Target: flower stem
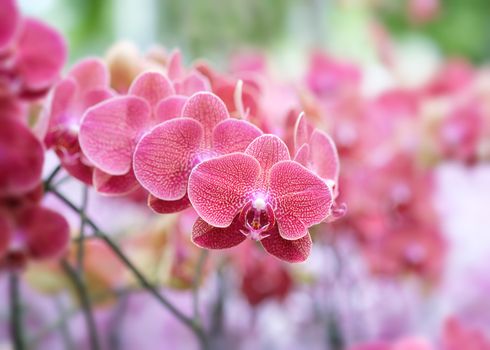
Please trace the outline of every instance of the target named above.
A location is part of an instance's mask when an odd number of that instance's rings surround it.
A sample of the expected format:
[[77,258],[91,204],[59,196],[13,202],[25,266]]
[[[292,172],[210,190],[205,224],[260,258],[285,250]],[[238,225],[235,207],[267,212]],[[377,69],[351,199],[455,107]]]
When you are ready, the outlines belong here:
[[16,272],[11,272],[10,277],[9,285],[10,303],[10,326],[12,343],[15,350],[22,350],[26,349],[25,347],[23,335],[22,330],[22,310],[20,300],[20,295],[19,280],[18,276]]
[[91,347],[92,350],[99,350],[100,348],[96,325],[94,316],[93,316],[90,298],[86,287],[82,279],[75,268],[70,265],[67,260],[62,260],[61,263],[62,267],[73,283],[79,299],[85,318],[89,335]]
[[203,249],[200,254],[199,259],[197,263],[193,283],[192,296],[193,294],[193,317],[196,323],[200,323],[199,308],[199,289],[202,279],[203,270],[208,254],[208,250]]
[[79,237],[77,255],[77,263],[76,265],[78,273],[83,280],[84,271],[83,270],[83,265],[85,246],[84,247],[85,236],[86,214],[86,210],[88,202],[88,187],[84,186],[82,198],[82,202],[80,214],[80,224]]
[[[98,237],[106,243],[121,261],[131,272],[143,288],[144,288],[154,297],[170,312],[181,322],[194,332],[200,343],[202,349],[209,349],[205,332],[200,325],[196,323],[193,319],[185,315],[178,309],[151,284],[146,278],[129,259],[113,240],[96,225],[87,215],[85,218],[86,224],[92,228],[94,232],[94,235]],[[48,187],[47,189],[71,209],[79,214],[81,213],[81,209],[77,207],[77,206],[61,193],[52,187]]]

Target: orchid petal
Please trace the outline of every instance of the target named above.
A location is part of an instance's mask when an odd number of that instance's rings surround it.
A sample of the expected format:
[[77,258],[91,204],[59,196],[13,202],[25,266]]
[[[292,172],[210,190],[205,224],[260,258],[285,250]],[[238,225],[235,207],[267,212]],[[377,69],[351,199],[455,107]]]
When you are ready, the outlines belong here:
[[136,78],[129,88],[129,94],[140,97],[146,100],[153,109],[162,100],[174,94],[175,94],[172,84],[166,76],[158,72],[144,72]]
[[246,236],[240,232],[242,222],[238,219],[235,219],[228,227],[220,228],[212,226],[199,217],[194,224],[192,231],[192,241],[199,247],[210,249],[224,249],[233,247],[239,244],[245,240]]
[[24,19],[18,43],[18,49],[16,59],[16,63],[19,73],[22,77],[24,85],[29,89],[35,90],[45,88],[55,79],[66,61],[67,54],[66,45],[61,35],[57,33],[54,29],[36,20],[30,19]]
[[245,153],[250,155],[257,159],[265,175],[268,174],[273,165],[281,161],[290,160],[290,157],[288,149],[285,143],[278,137],[274,135],[269,134],[265,134],[255,139],[246,149]]
[[180,199],[173,201],[165,201],[158,198],[150,194],[148,197],[148,205],[153,211],[157,213],[162,214],[176,213],[184,210],[190,207],[191,205],[187,195],[186,195]]
[[198,215],[211,225],[218,227],[226,227],[231,224],[238,211],[245,203],[250,191],[252,190],[259,175],[260,169],[259,163],[252,157],[241,153],[234,153],[205,161],[194,168],[189,179],[188,194],[191,202]]
[[10,119],[4,119],[0,131],[0,196],[13,195],[19,195],[34,188],[41,180],[41,176],[44,160],[44,150],[41,143],[28,128],[16,120]]
[[198,72],[194,71],[188,74],[185,78],[180,81],[174,83],[175,88],[177,93],[182,94],[180,95],[190,96],[198,92],[205,91],[210,91],[211,89],[208,79]]
[[168,97],[158,103],[156,107],[155,114],[157,121],[161,122],[175,118],[181,116],[183,108],[188,98],[186,96],[178,95],[174,95],[169,97]]
[[264,238],[260,241],[267,252],[281,260],[291,263],[296,263],[305,261],[310,254],[312,246],[312,241],[310,236],[308,233],[302,238],[295,240],[288,240],[281,237],[276,226],[270,231],[270,235]]
[[293,161],[295,161],[302,165],[306,167],[308,167],[310,155],[310,148],[308,144],[303,144],[297,151]]
[[86,112],[82,120],[79,136],[80,145],[84,153],[93,164],[105,172],[114,175],[124,175],[130,170],[133,151],[140,136],[150,123],[150,109],[148,104],[143,99],[132,96],[125,96],[110,99],[91,108]]
[[0,50],[7,46],[11,41],[14,37],[14,35],[18,26],[20,16],[16,4],[16,0],[0,0]]
[[321,178],[335,181],[337,184],[339,173],[339,157],[333,140],[325,133],[319,130],[314,130],[310,139],[310,155],[312,170]]
[[332,192],[323,180],[299,164],[293,161],[284,161],[278,163],[272,167],[270,174],[270,190],[275,202],[274,215],[275,213],[281,236],[286,239],[293,240],[303,237],[306,231],[305,229],[324,220],[329,215],[332,202]]
[[142,186],[157,198],[171,201],[180,199],[186,194],[187,183],[189,175],[196,161],[196,156],[201,144],[203,133],[201,125],[195,120],[188,118],[179,118],[167,121],[155,127],[141,139],[136,148],[134,156],[134,169],[136,177]]
[[204,133],[204,143],[207,148],[211,148],[212,138],[212,133],[215,126],[222,121],[229,118],[229,116],[225,104],[214,94],[207,92],[199,92],[190,97],[183,108],[182,115],[184,117],[189,117],[198,121],[202,124]]
[[304,113],[301,113],[296,121],[294,128],[294,146],[295,150],[296,150],[304,144],[309,142],[310,137],[312,132],[313,132],[313,129],[308,123]]
[[85,93],[91,90],[97,89],[101,89],[105,88],[109,86],[109,75],[108,70],[104,62],[97,58],[87,58],[80,61],[72,68],[67,76],[73,78],[77,82],[79,89],[80,93]]
[[9,246],[12,231],[10,225],[9,220],[5,214],[4,216],[1,212],[0,215],[0,260],[3,255],[7,250]]
[[70,237],[68,224],[65,218],[56,212],[45,208],[34,206],[23,210],[19,217],[19,228],[24,235],[30,256],[36,259],[54,258],[62,254],[68,246]]
[[168,69],[167,71],[169,79],[173,80],[181,78],[184,74],[184,69],[182,63],[182,56],[180,50],[176,49],[170,55],[168,65]]
[[139,184],[134,175],[132,170],[127,173],[127,174],[116,176],[108,174],[99,169],[95,168],[93,172],[93,184],[97,192],[101,194],[112,196],[119,196],[128,194],[134,191],[139,188]]
[[219,153],[226,154],[236,152],[243,152],[249,145],[252,141],[262,134],[261,130],[247,121],[234,119],[227,119],[218,124],[213,131],[213,149]]

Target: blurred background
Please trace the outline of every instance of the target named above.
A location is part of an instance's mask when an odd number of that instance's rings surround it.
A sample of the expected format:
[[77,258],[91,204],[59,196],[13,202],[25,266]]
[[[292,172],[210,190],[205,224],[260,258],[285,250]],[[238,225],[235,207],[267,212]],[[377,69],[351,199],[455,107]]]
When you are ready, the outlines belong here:
[[[485,297],[490,290],[490,215],[490,169],[487,156],[477,161],[442,155],[436,160],[423,160],[430,165],[411,177],[410,170],[378,167],[368,162],[369,154],[353,155],[338,142],[341,165],[341,194],[351,211],[337,224],[324,230],[328,233],[360,230],[353,234],[359,242],[336,242],[334,249],[328,239],[315,247],[309,262],[298,267],[287,267],[288,277],[298,285],[281,304],[261,304],[260,311],[247,294],[247,303],[237,290],[229,292],[226,316],[227,341],[239,340],[245,349],[347,349],[349,345],[381,339],[390,340],[416,334],[439,343],[445,319],[455,314],[490,333],[490,307]],[[380,113],[385,111],[375,103],[382,93],[410,89],[424,92],[447,62],[455,60],[479,77],[490,57],[490,2],[485,0],[208,0],[20,0],[21,9],[26,14],[40,18],[60,30],[67,39],[69,47],[69,67],[80,58],[92,55],[103,57],[114,43],[128,40],[144,53],[158,43],[169,51],[178,46],[187,64],[204,57],[218,71],[228,71],[236,54],[246,52],[261,53],[267,58],[268,69],[277,80],[302,81],[313,71],[312,52],[320,51],[340,62],[352,63],[362,71],[362,106]],[[383,190],[366,189],[356,184],[365,181],[372,184],[377,175],[380,188],[391,171],[407,179],[412,191],[431,192],[420,201],[434,206],[424,213],[421,226],[413,224],[410,228],[414,236],[435,224],[445,244],[436,244],[444,258],[428,253],[431,265],[444,261],[434,274],[410,265],[395,277],[383,270],[385,262],[375,260],[398,243],[376,250],[370,243],[361,258],[359,253],[369,230],[376,231],[378,222],[367,209],[385,199]],[[190,335],[170,321],[168,314],[156,310],[155,304],[138,294],[127,305],[123,300],[110,309],[102,307],[99,325],[128,330],[124,349],[155,349],[155,339],[169,338],[173,349],[187,349],[183,339]],[[149,214],[138,208],[116,207],[128,213],[122,220],[111,220],[115,203],[106,198],[95,198],[92,213],[106,229],[116,232],[141,230],[149,221]],[[203,305],[210,306],[220,291],[220,274],[212,273],[203,290]],[[441,101],[427,92],[418,115],[421,121]],[[488,106],[490,95],[489,75],[482,74],[485,88],[478,90],[478,104]],[[403,205],[396,207],[388,198],[386,217],[405,215]],[[115,324],[120,310],[140,321],[135,327],[128,320],[123,326]],[[171,291],[170,296],[185,308],[190,308],[187,295]],[[444,103],[452,106],[451,102],[465,93],[451,91],[444,94]],[[367,180],[357,179],[357,174],[363,172],[365,163],[373,167]],[[407,260],[419,252],[408,244],[401,255]],[[433,180],[426,188],[418,173],[424,173],[428,168]],[[260,346],[247,336],[247,325],[259,335]],[[317,302],[325,312],[321,315],[305,311]],[[329,103],[318,102],[327,116],[336,110]],[[489,350],[462,345],[444,350]],[[377,130],[389,123],[390,115],[372,128]],[[83,327],[82,317],[76,317],[70,327]],[[414,151],[409,161],[418,166],[419,154]],[[370,127],[359,124],[352,129],[362,132]],[[409,127],[419,136],[419,124],[415,123]],[[239,278],[232,273],[227,277],[236,285]],[[74,197],[79,197],[80,185],[74,184]],[[341,141],[333,128],[329,130],[337,142]],[[348,119],[349,112],[337,106],[341,112]],[[489,121],[490,108],[486,108],[484,116]],[[394,145],[392,157],[396,160],[398,151]],[[37,293],[28,294],[36,304]],[[417,278],[405,278],[412,272]],[[373,201],[358,201],[367,197]],[[325,97],[318,93],[318,101]],[[383,139],[381,131],[376,137]],[[82,334],[79,338],[88,343]]]

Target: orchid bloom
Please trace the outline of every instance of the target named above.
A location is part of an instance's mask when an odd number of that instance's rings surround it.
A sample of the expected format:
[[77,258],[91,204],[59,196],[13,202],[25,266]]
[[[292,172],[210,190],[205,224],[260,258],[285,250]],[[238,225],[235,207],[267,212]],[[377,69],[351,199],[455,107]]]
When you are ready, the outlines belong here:
[[132,168],[132,159],[136,145],[144,134],[154,126],[166,120],[180,116],[183,105],[187,98],[183,96],[176,95],[173,86],[166,76],[157,72],[145,72],[135,79],[130,87],[128,95],[113,97],[88,109],[83,116],[79,133],[79,140],[82,151],[89,161],[97,168],[94,173],[94,183],[96,188],[105,186],[105,193],[119,194],[123,192],[129,192],[139,187]]
[[189,200],[200,217],[193,226],[192,241],[203,248],[218,249],[233,247],[248,238],[261,242],[266,251],[280,259],[290,262],[304,261],[309,255],[312,243],[308,228],[325,220],[330,213],[332,202],[332,191],[324,181],[298,163],[291,160],[286,144],[276,136],[267,134],[256,138],[246,149],[244,153],[233,153],[205,161],[195,167],[190,175],[188,190]]
[[[325,181],[328,186],[333,189],[334,198],[338,197],[339,169],[340,169],[339,156],[334,142],[326,133],[318,129],[314,129],[306,120],[304,113],[301,113],[295,123],[293,141],[296,152],[294,160],[298,162],[313,172]],[[337,205],[335,202],[332,208],[332,215],[328,220],[333,220],[342,217],[346,212],[346,207],[344,203]]]
[[39,97],[46,93],[57,77],[66,60],[66,45],[61,35],[52,28],[39,21],[29,18],[22,18],[19,12],[14,0],[0,0],[0,95],[18,96],[29,98]]
[[37,260],[55,258],[61,255],[67,248],[69,241],[69,227],[67,222],[63,216],[49,209],[44,208],[37,205],[29,205],[14,209],[2,207],[0,210],[0,268],[10,268],[14,269],[23,268],[26,263],[29,259]]
[[186,72],[182,63],[182,56],[180,50],[174,50],[171,54],[168,60],[167,69],[168,76],[172,83],[177,94],[188,96],[200,91],[210,91],[211,89],[209,80],[196,69],[192,69]]
[[46,146],[54,148],[64,168],[74,177],[90,185],[93,177],[93,168],[81,151],[78,139],[78,134],[83,113],[90,107],[111,97],[112,93],[109,88],[109,77],[107,69],[104,63],[98,59],[88,58],[79,62],[74,66],[63,80],[56,84],[53,90],[47,112],[47,130],[45,138]]
[[3,120],[0,130],[0,197],[21,195],[34,189],[38,184],[41,177],[44,160],[44,149],[41,143],[27,127],[19,121],[9,118]]
[[257,127],[245,121],[230,118],[225,105],[216,95],[208,92],[199,92],[190,97],[183,107],[182,116],[162,123],[143,136],[138,144],[134,153],[134,169],[136,177],[141,185],[150,192],[149,204],[156,212],[163,213],[179,211],[190,206],[187,196],[187,184],[190,173],[194,166],[207,159],[232,152],[243,151],[257,137],[262,133]]

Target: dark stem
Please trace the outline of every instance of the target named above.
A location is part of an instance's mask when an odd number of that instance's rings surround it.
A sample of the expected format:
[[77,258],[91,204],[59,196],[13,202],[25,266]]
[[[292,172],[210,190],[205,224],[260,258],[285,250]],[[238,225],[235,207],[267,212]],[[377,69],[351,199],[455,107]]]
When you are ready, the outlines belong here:
[[203,269],[207,259],[208,254],[208,250],[203,249],[200,254],[196,267],[196,269],[193,281],[193,288],[192,292],[193,298],[193,315],[195,322],[200,323],[199,308],[199,290],[202,279]]
[[61,169],[61,165],[58,165],[51,173],[48,177],[44,182],[44,187],[46,192],[49,191],[49,187],[50,188],[53,181],[56,176],[60,171]]
[[[75,344],[74,346],[73,338],[70,331],[68,322],[61,322],[59,325],[60,330],[64,345],[66,349],[71,350],[75,349]],[[64,308],[63,302],[60,297],[56,297],[54,300],[57,308],[62,316],[63,317],[66,312]]]
[[83,273],[84,275],[83,266],[84,252],[85,248],[84,243],[85,239],[86,211],[87,206],[88,202],[88,187],[84,185],[82,197],[82,202],[80,214],[80,227],[78,244],[77,257],[77,271],[83,281]]
[[77,272],[77,270],[69,264],[67,260],[62,260],[60,264],[73,283],[80,302],[85,319],[90,339],[91,349],[95,350],[99,350],[100,348],[96,325],[94,317],[92,311],[91,303],[86,286],[85,285]]
[[[144,288],[154,297],[170,312],[181,322],[194,332],[200,343],[202,349],[208,349],[207,339],[202,327],[191,318],[188,317],[178,309],[152,285],[130,260],[110,237],[102,231],[99,228],[89,217],[85,217],[86,224],[92,228],[94,232],[94,235],[98,237],[108,245],[114,253],[132,273],[139,283]],[[54,188],[50,187],[47,189],[52,193],[71,209],[80,214],[81,211],[78,207],[62,194]]]
[[22,329],[22,310],[20,300],[20,295],[19,280],[18,276],[16,272],[11,272],[10,277],[9,285],[10,303],[10,325],[11,337],[13,345],[15,350],[22,350],[26,349],[25,347]]
[[108,338],[109,348],[112,350],[117,350],[121,349],[122,342],[121,339],[121,329],[123,322],[125,314],[129,305],[129,295],[126,293],[120,293],[120,298],[117,305],[116,309],[111,318],[109,329],[109,333]]

